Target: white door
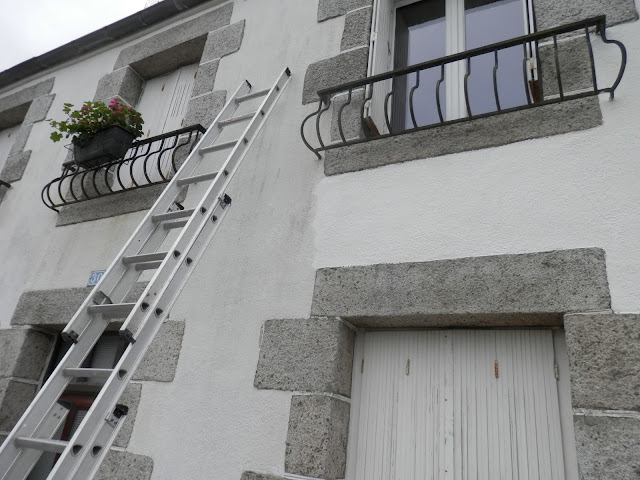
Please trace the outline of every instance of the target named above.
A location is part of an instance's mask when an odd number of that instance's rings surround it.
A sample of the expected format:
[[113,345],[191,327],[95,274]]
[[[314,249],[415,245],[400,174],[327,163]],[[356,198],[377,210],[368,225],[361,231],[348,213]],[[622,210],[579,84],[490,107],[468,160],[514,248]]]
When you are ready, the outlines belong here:
[[423,480],[427,479],[476,480],[565,480],[562,439],[552,331],[546,330],[443,330],[437,331],[372,332],[364,333],[362,359],[355,358],[353,402],[357,404],[354,446],[350,445],[348,480]]

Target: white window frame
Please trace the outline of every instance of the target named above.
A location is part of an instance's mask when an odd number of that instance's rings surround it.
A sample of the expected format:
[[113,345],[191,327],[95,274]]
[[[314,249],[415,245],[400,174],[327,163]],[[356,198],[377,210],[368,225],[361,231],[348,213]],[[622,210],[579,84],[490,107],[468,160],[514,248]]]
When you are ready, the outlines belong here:
[[[424,0],[374,0],[369,59],[369,63],[367,75],[371,76],[392,71],[394,67],[395,37],[396,13],[397,9]],[[464,77],[466,73],[466,62],[462,61],[445,65],[445,90],[446,120],[454,120],[467,115],[464,93]],[[445,0],[446,33],[445,38],[446,56],[451,55],[465,51],[466,40],[465,33],[465,15],[464,0]],[[374,85],[374,91],[372,100],[366,107],[365,117],[371,117],[378,128],[380,134],[390,133],[382,117],[384,108],[383,102],[386,94],[391,88],[391,80]],[[533,0],[522,0],[524,30],[526,35],[535,31],[535,24],[533,10]],[[386,47],[389,57],[386,61],[380,61],[386,56],[378,49]],[[530,60],[530,64],[533,68],[536,63],[534,58]],[[392,13],[388,19],[388,10],[391,6]],[[533,78],[537,77],[536,71]],[[388,38],[387,42],[383,41]]]

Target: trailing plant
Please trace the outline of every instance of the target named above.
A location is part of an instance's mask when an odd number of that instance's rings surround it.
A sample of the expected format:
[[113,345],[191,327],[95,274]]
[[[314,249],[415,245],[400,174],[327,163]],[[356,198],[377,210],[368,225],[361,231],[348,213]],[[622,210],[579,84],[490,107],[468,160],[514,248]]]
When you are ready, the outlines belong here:
[[61,121],[49,120],[50,124],[56,131],[52,132],[50,137],[53,142],[59,142],[63,137],[67,138],[72,137],[71,142],[75,145],[83,145],[97,132],[111,126],[117,125],[132,133],[137,138],[143,134],[142,126],[144,122],[139,112],[125,104],[116,97],[107,105],[102,102],[85,102],[79,110],[72,110],[73,105],[69,103],[64,104],[63,112],[68,116],[67,120]]

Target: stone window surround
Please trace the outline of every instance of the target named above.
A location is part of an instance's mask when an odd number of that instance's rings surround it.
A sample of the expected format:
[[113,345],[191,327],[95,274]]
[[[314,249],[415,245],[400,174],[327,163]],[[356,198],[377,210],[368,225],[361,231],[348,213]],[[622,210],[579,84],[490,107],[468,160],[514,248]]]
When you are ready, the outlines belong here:
[[[263,327],[259,357],[254,384],[256,388],[293,391],[285,457],[285,471],[290,474],[329,480],[344,478],[347,450],[341,450],[348,427],[354,328],[409,328],[564,327],[566,334],[570,360],[572,397],[579,463],[584,479],[604,478],[613,461],[621,478],[630,478],[632,467],[640,459],[640,407],[638,403],[640,348],[633,339],[640,335],[640,315],[612,314],[604,251],[597,247],[549,252],[442,260],[429,262],[328,268],[317,270],[310,319],[267,320]],[[246,471],[242,479],[282,479]],[[608,369],[591,368],[608,358]],[[602,336],[608,349],[595,349]],[[621,355],[625,357],[624,365],[611,360]],[[602,334],[584,335],[599,330]],[[625,375],[614,374],[622,369]]]
[[[176,26],[157,33],[121,50],[112,71],[100,78],[93,101],[107,101],[118,95],[131,105],[136,105],[143,92],[145,80],[170,72],[190,63],[200,62],[199,68],[185,119],[186,125],[199,124],[208,127],[226,102],[226,91],[214,90],[215,79],[221,58],[237,52],[241,46],[244,35],[245,20],[230,24],[234,4],[230,2],[203,13]],[[158,186],[122,192],[120,201],[114,202],[104,198],[98,198],[63,207],[57,219],[56,227],[127,214],[150,208],[166,185]]]
[[[14,312],[11,322],[13,329],[0,329],[0,345],[4,353],[0,360],[0,442],[4,438],[34,397],[52,356],[55,345],[54,339],[92,289],[92,287],[28,291],[23,293]],[[96,479],[131,478],[150,479],[153,468],[153,459],[148,456],[135,454],[127,450],[132,433],[143,387],[146,381],[169,382],[173,381],[179,358],[185,327],[185,321],[168,320],[163,324],[120,400],[130,408],[126,421],[114,442],[114,448],[104,462]],[[131,297],[139,296],[145,288],[146,283],[138,283],[131,293]],[[116,323],[109,328],[118,328]]]
[[[325,153],[325,176],[373,168],[388,164],[507,144],[524,140],[597,127],[603,123],[597,97],[577,101],[573,101],[560,108],[543,108],[544,112],[535,112],[536,109],[508,114],[509,119],[478,119],[470,121],[467,126],[450,125],[346,147],[330,150]],[[371,6],[374,0],[319,0],[318,22],[344,16],[344,28],[340,54],[309,65],[305,78],[302,103],[307,104],[318,100],[316,92],[321,89],[366,77],[369,54],[369,40],[371,25]],[[533,0],[537,29],[542,30],[597,15],[606,14],[608,26],[638,20],[638,14],[634,0],[589,0],[578,3],[568,0]],[[357,108],[351,109],[347,108],[346,133],[351,129],[351,137],[362,135]],[[580,82],[586,81],[584,69],[576,63],[574,55],[576,48],[567,48],[566,59],[575,61],[568,63],[572,74],[577,74]],[[459,141],[451,141],[461,130],[476,137],[461,145]],[[338,99],[334,105],[331,132],[333,138],[337,138],[337,111]],[[546,84],[553,84],[553,78],[546,78]],[[482,131],[481,141],[476,131]],[[509,131],[504,134],[504,127]],[[425,145],[430,147],[426,152]]]
[[[0,128],[4,128],[21,125],[15,137],[13,144],[0,175],[0,179],[11,184],[21,180],[31,156],[31,150],[25,150],[33,124],[45,120],[56,94],[51,94],[55,80],[55,76],[27,87],[22,88],[13,93],[0,98]],[[0,186],[0,203],[7,189]]]

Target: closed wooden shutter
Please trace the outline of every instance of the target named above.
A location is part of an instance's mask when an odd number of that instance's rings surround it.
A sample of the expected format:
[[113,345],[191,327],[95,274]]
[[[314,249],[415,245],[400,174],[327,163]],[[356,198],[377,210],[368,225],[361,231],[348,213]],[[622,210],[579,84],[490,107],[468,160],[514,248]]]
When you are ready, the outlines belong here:
[[388,332],[365,333],[362,372],[356,370],[353,377],[362,384],[353,400],[359,407],[355,457],[348,460],[356,465],[350,480],[421,480],[425,479],[458,480],[534,479],[565,480],[557,387],[554,372],[554,358],[552,332],[543,330],[483,331],[458,330],[454,331]]
[[[393,56],[395,23],[394,19],[395,15],[395,4],[394,0],[378,0],[376,6],[376,17],[374,25],[374,35],[371,74],[375,75],[392,71],[393,69]],[[384,101],[387,94],[391,91],[392,85],[392,81],[388,80],[383,82],[378,82],[373,85],[373,95],[368,113],[380,134],[388,133],[384,112]]]

